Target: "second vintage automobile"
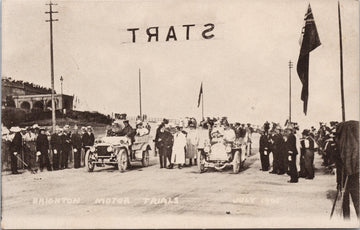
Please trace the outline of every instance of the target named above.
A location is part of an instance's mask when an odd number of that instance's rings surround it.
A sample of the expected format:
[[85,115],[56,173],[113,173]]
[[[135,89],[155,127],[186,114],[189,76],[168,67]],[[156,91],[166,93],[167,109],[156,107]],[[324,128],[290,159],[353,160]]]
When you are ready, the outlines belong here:
[[221,170],[232,165],[233,173],[238,173],[243,166],[246,159],[244,152],[241,148],[243,144],[240,139],[235,139],[235,141],[227,141],[221,137],[217,138],[213,138],[210,145],[210,143],[202,148],[198,148],[198,152],[197,156],[198,162],[198,168],[200,173],[205,172],[207,168],[213,168],[217,170]]

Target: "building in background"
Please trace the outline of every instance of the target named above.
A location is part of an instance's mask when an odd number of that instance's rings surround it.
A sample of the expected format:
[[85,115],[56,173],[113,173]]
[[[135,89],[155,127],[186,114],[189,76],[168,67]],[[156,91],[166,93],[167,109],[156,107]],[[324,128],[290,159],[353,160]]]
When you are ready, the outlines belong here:
[[[33,109],[39,109],[44,111],[51,110],[51,89],[36,85],[32,83],[15,80],[8,78],[2,78],[1,85],[1,97],[2,107],[12,107],[19,108],[30,111]],[[56,110],[68,111],[73,109],[73,96],[62,94],[55,94],[55,106]]]

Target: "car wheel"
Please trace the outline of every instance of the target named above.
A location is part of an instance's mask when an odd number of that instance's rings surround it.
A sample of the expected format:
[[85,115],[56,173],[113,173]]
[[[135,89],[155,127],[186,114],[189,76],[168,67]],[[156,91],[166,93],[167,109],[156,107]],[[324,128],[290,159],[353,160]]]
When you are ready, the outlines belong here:
[[126,171],[128,164],[128,157],[127,153],[125,149],[121,149],[118,154],[117,157],[118,168],[120,172],[122,172]]
[[204,157],[202,153],[201,155],[202,151],[203,150],[198,150],[197,153],[197,157],[198,161],[197,164],[199,172],[201,173],[205,171]]
[[233,173],[237,174],[238,172],[239,174],[240,169],[240,165],[241,159],[240,152],[238,151],[236,151],[234,155],[233,166]]
[[85,158],[85,168],[86,168],[88,172],[92,172],[94,170],[95,166],[95,164],[94,164],[92,159],[91,158],[92,153],[91,153],[89,149],[86,153]]
[[143,167],[148,167],[149,165],[149,152],[150,151],[147,150],[143,151],[142,164]]

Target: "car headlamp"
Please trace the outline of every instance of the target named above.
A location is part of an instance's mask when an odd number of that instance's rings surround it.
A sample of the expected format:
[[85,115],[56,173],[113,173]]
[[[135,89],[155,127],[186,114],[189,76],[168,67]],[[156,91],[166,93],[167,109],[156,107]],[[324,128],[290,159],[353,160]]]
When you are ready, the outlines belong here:
[[232,150],[231,146],[226,146],[226,149],[225,149],[227,153],[230,153]]
[[204,152],[208,153],[209,151],[210,153],[210,148],[211,147],[207,146],[204,148]]
[[90,152],[95,152],[95,147],[91,146],[90,148]]
[[113,152],[113,148],[114,147],[111,146],[107,147],[107,152]]
[[127,141],[126,141],[122,139],[121,138],[120,143],[121,145],[125,145]]

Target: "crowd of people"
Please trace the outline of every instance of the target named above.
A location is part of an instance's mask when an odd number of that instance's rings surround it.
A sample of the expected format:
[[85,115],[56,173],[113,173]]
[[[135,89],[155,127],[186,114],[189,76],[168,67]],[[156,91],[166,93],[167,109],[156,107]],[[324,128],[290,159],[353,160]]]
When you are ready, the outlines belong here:
[[[197,151],[206,147],[219,140],[231,142],[240,141],[242,152],[247,156],[251,155],[252,134],[256,132],[260,133],[259,146],[259,151],[262,171],[279,175],[288,174],[290,178],[289,183],[297,183],[300,177],[310,180],[315,178],[314,157],[316,152],[321,155],[323,160],[322,165],[332,174],[336,174],[336,180],[339,188],[344,186],[346,180],[344,199],[347,203],[344,207],[344,215],[349,215],[349,198],[351,194],[357,215],[359,216],[359,196],[358,191],[359,187],[358,162],[358,122],[350,120],[350,124],[340,124],[336,122],[330,122],[330,124],[320,123],[319,130],[314,127],[302,130],[301,137],[297,140],[299,129],[297,123],[286,122],[284,129],[280,124],[267,122],[260,128],[249,124],[229,123],[226,117],[222,118],[203,119],[198,125],[195,118],[187,118],[176,125],[170,124],[168,119],[164,119],[156,130],[155,139],[155,156],[159,154],[160,168],[172,169],[175,165],[179,168],[189,165],[197,164]],[[34,124],[33,126],[24,128],[16,127],[7,128],[2,125],[2,169],[10,158],[12,174],[18,174],[18,161],[32,172],[46,168],[48,171],[65,169],[69,168],[69,162],[73,162],[74,168],[79,168],[85,165],[85,153],[95,142],[92,126],[82,127],[66,125],[62,127],[56,126],[55,131],[52,135],[49,128]],[[127,136],[132,143],[135,136],[144,136],[149,134],[151,129],[150,125],[141,121],[136,121],[136,129],[132,128],[127,119],[120,122],[115,121],[106,131],[106,136]],[[298,172],[296,160],[300,151],[299,162],[300,169]],[[272,164],[270,164],[270,154],[272,154]],[[300,146],[298,153],[297,142]],[[339,143],[343,145],[339,147]]]
[[50,130],[46,127],[41,127],[35,123],[33,126],[24,128],[16,127],[12,127],[9,129],[2,127],[2,168],[4,168],[8,158],[11,157],[11,170],[13,174],[19,174],[18,169],[18,162],[20,162],[29,170],[33,172],[39,168],[41,172],[45,167],[49,171],[69,168],[69,162],[74,162],[74,168],[78,168],[84,165],[84,153],[89,147],[94,145],[95,138],[94,136],[92,126],[82,127],[81,126],[80,133],[77,124],[72,128],[68,125],[66,125],[62,128],[56,126],[54,134],[50,134]]
[[[154,141],[156,149],[159,154],[160,168],[167,168],[172,169],[176,165],[180,168],[186,165],[190,166],[194,164],[197,165],[197,153],[198,149],[202,149],[206,146],[211,145],[211,142],[216,142],[216,140],[223,140],[229,142],[234,142],[235,140],[239,140],[243,151],[247,157],[251,155],[251,136],[255,129],[251,124],[229,123],[226,117],[220,118],[208,118],[201,121],[199,126],[195,118],[186,118],[173,128],[168,119],[164,119],[157,129]],[[186,161],[188,158],[188,164]]]
[[270,123],[266,122],[261,130],[261,135],[259,143],[259,149],[262,168],[263,171],[269,171],[270,169],[269,155],[273,153],[272,171],[269,173],[282,175],[286,173],[293,176],[289,182],[294,183],[298,182],[298,178],[313,179],[315,175],[314,170],[314,155],[316,151],[322,156],[323,160],[322,166],[327,167],[332,174],[334,174],[336,146],[335,139],[336,126],[339,122],[330,122],[330,127],[324,123],[320,123],[320,127],[318,130],[313,126],[309,129],[304,129],[301,133],[302,136],[299,141],[300,145],[300,171],[294,170],[291,166],[296,167],[296,156],[298,153],[296,144],[297,142],[295,134],[300,130],[296,123],[290,123],[283,129],[279,124],[273,123],[270,129]]
[[[314,126],[309,129],[304,129],[301,133],[302,136],[299,141],[300,145],[300,160],[299,164],[300,168],[298,172],[296,161],[298,153],[296,133],[300,130],[296,123],[288,123],[284,129],[278,124],[274,123],[270,130],[270,123],[266,122],[260,131],[261,135],[259,142],[259,149],[262,171],[268,171],[272,174],[284,175],[286,172],[290,177],[289,183],[297,183],[300,177],[310,180],[315,178],[314,157],[316,152],[321,155],[323,160],[322,166],[326,167],[331,174],[336,174],[337,189],[343,189],[344,195],[343,194],[344,201],[342,205],[344,217],[349,219],[350,213],[349,203],[351,195],[357,216],[359,217],[359,171],[358,167],[359,153],[359,123],[356,121],[345,122],[340,125],[337,121],[333,121],[328,125],[321,122],[318,131]],[[269,160],[270,153],[273,157],[272,170]]]

